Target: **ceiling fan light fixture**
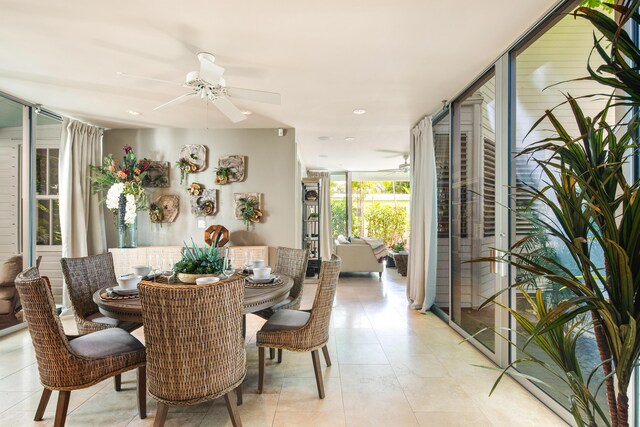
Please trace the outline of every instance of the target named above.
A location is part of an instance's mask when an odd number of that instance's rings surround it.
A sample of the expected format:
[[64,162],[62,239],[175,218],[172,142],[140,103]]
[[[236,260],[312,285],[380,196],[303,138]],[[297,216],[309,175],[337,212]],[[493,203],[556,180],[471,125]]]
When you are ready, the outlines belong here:
[[362,115],[366,113],[367,111],[366,109],[358,108],[357,108],[353,110],[353,113],[357,115]]

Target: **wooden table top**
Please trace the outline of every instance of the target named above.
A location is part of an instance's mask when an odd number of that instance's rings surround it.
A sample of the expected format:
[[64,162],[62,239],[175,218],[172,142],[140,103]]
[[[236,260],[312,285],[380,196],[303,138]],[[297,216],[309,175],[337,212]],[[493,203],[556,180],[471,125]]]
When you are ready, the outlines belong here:
[[[290,290],[293,286],[293,278],[278,273],[277,275],[281,278],[283,283],[278,285],[259,288],[255,288],[245,287],[244,310],[244,314],[253,313],[270,307],[284,300],[288,295]],[[99,296],[104,293],[106,288],[96,291],[93,295],[93,300],[96,304],[103,315],[123,321],[142,323],[142,311],[140,299],[136,298],[119,300],[104,300]]]

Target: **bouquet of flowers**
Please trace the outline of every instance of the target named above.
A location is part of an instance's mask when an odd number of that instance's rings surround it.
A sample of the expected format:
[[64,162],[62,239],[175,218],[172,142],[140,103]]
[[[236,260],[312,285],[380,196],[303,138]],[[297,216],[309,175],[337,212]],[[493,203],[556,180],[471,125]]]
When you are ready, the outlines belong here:
[[147,210],[147,197],[142,185],[142,179],[147,175],[150,165],[150,161],[146,159],[138,161],[131,146],[124,146],[123,165],[118,165],[111,154],[104,158],[102,166],[92,166],[92,189],[94,193],[106,192],[106,196],[103,200],[119,221],[120,227],[135,224],[137,211]]

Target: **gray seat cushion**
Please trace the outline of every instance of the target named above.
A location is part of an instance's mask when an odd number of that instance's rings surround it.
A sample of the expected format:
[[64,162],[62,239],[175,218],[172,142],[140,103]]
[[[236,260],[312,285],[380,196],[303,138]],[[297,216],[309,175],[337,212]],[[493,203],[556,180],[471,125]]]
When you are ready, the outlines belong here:
[[303,311],[283,309],[275,312],[263,326],[260,330],[264,332],[275,331],[292,330],[299,329],[307,323],[310,317],[310,313]]
[[111,328],[84,335],[69,341],[71,347],[77,354],[87,357],[105,357],[129,352],[144,351],[145,347],[140,341],[124,330],[117,328]]

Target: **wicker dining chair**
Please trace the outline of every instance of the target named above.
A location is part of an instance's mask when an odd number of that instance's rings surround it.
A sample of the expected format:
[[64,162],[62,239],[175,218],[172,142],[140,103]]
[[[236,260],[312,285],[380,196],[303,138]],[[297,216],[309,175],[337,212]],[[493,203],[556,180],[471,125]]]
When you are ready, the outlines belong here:
[[145,343],[147,348],[148,385],[150,394],[158,403],[155,426],[164,426],[169,405],[190,406],[224,396],[233,427],[242,426],[237,410],[236,393],[241,394],[241,386],[246,374],[246,359],[242,326],[242,319],[244,295],[244,279],[201,285],[167,285],[144,283],[139,286],[144,328]]
[[79,335],[115,327],[131,331],[141,326],[141,324],[130,322],[125,322],[102,315],[93,300],[93,294],[98,290],[105,287],[118,285],[115,274],[112,253],[108,253],[78,258],[61,258],[61,265],[68,293],[74,311]]
[[[292,278],[294,283],[287,298],[281,302],[269,308],[253,313],[267,320],[278,310],[287,309],[296,310],[300,308],[309,255],[308,250],[282,247],[278,247],[277,252],[277,260],[274,271],[275,274],[283,274]],[[278,362],[282,362],[282,351],[278,351]],[[274,349],[270,349],[270,358],[274,359]]]
[[311,352],[318,392],[321,399],[325,396],[318,349],[322,349],[327,366],[332,366],[327,347],[329,336],[329,326],[333,301],[335,296],[341,261],[339,257],[333,255],[331,260],[322,262],[316,294],[311,310],[279,310],[269,319],[257,333],[257,343],[259,354],[259,374],[258,393],[262,393],[264,380],[265,360],[265,348],[274,348],[300,352]]
[[145,365],[146,361],[144,345],[129,333],[119,328],[112,328],[79,336],[66,336],[57,313],[52,294],[45,278],[40,276],[37,268],[33,267],[22,272],[16,279],[16,286],[21,298],[24,315],[34,345],[40,378],[44,388],[35,416],[35,421],[41,421],[53,389],[59,392],[54,426],[61,427],[65,424],[71,391],[89,387],[106,379],[130,370],[137,368],[137,399],[140,418],[146,418],[146,378]]

